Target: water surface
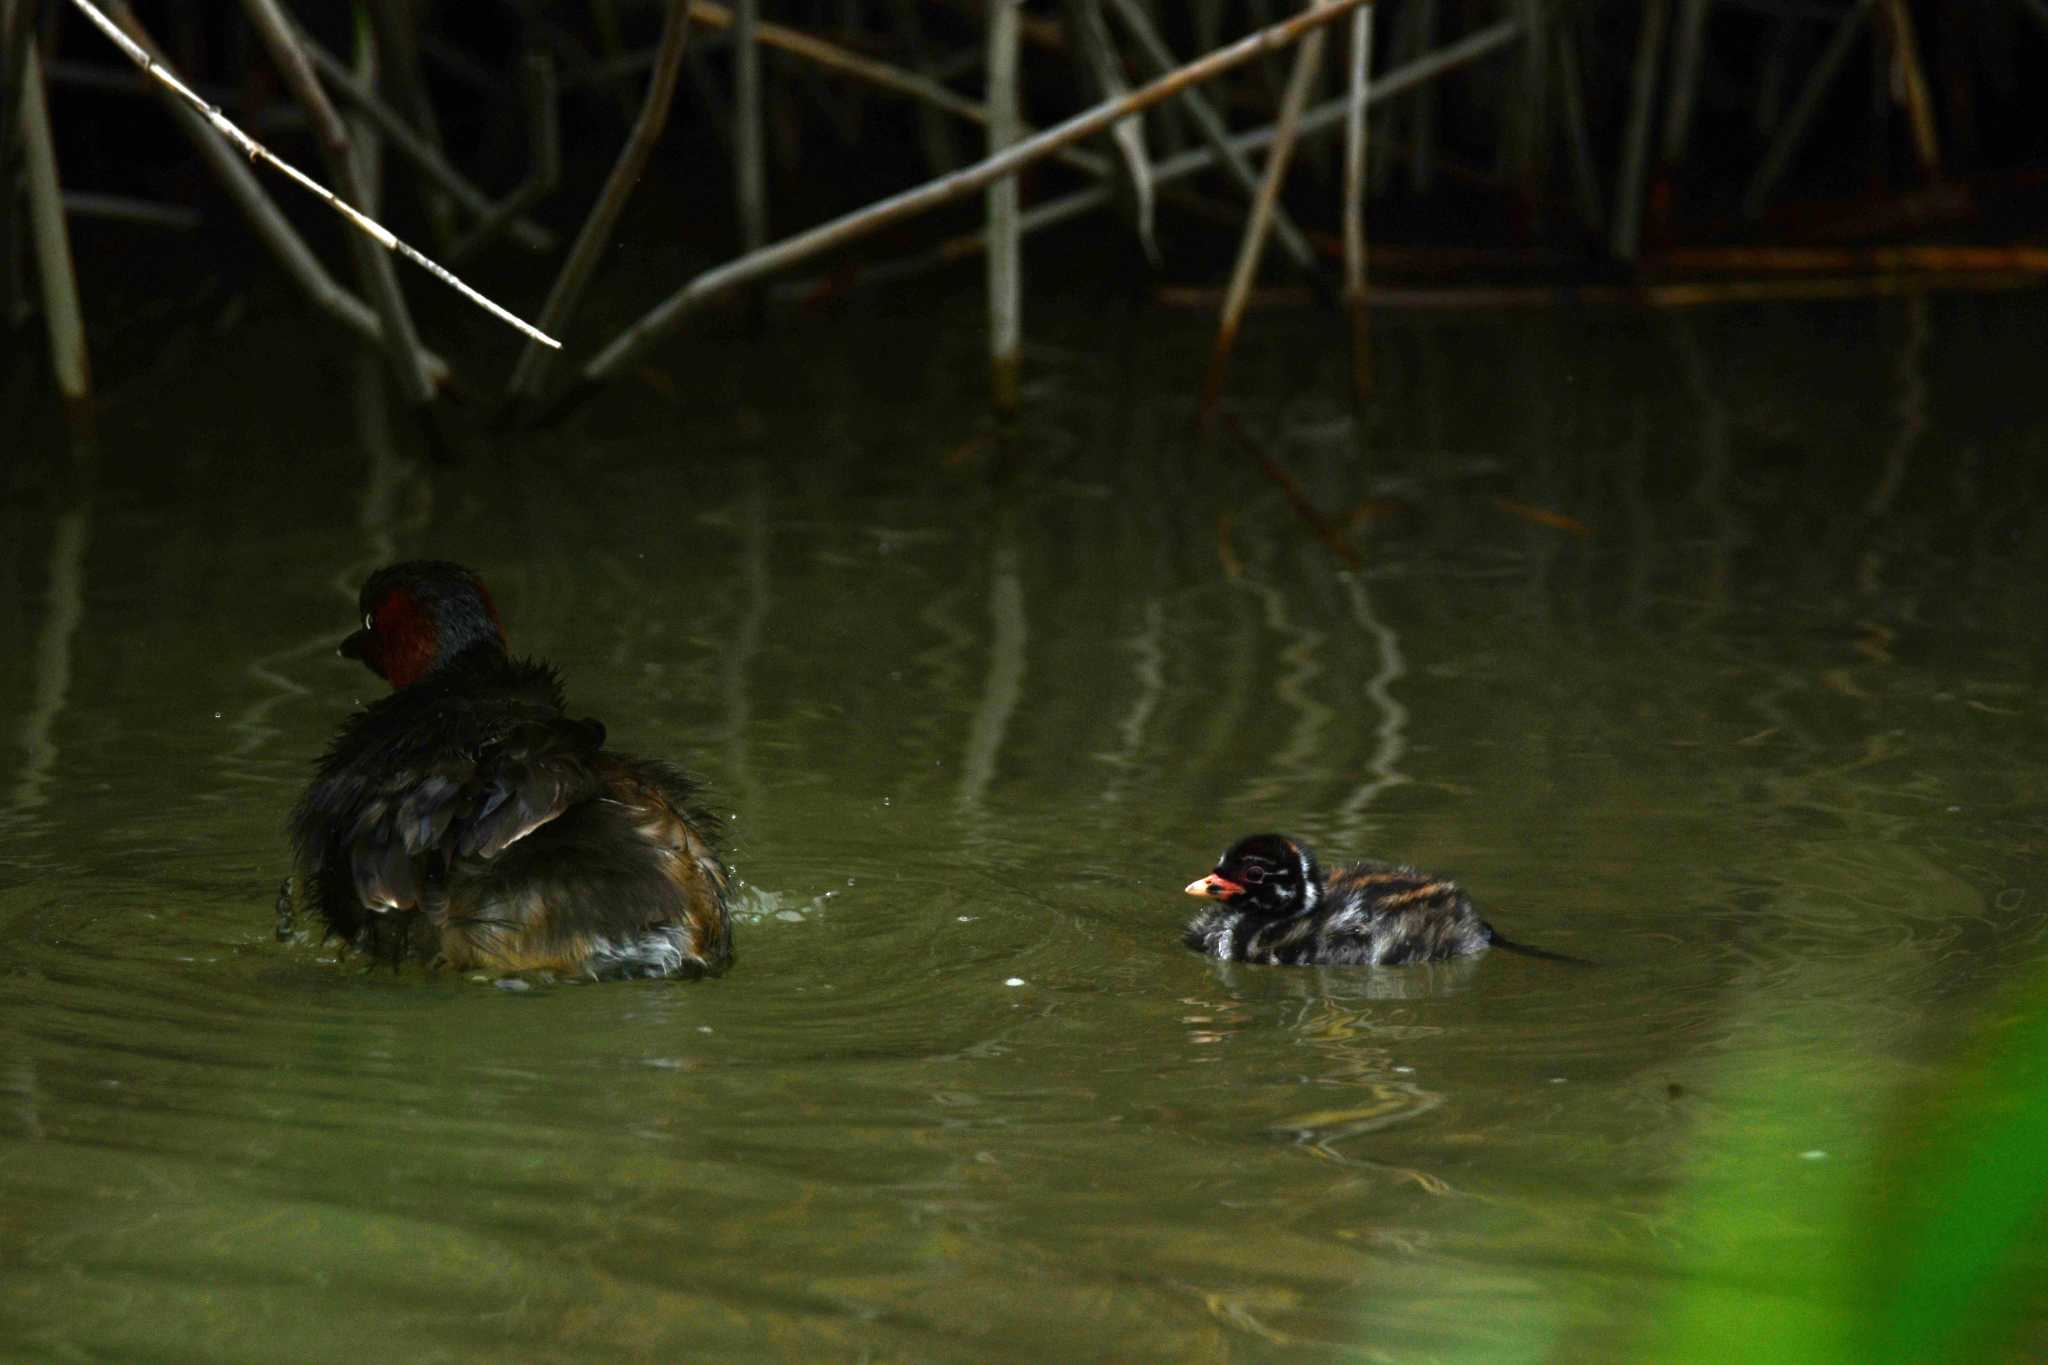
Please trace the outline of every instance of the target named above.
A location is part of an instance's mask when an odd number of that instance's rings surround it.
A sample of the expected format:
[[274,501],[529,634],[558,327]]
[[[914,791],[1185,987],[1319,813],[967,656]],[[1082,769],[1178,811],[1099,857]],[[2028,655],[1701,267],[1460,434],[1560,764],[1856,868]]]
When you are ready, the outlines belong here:
[[[1028,417],[1004,430],[983,415],[975,317],[854,316],[695,349],[551,435],[507,440],[459,471],[406,463],[372,372],[288,318],[193,341],[109,393],[98,468],[77,472],[52,440],[9,466],[1,561],[0,921],[0,1342],[19,1359],[596,1360],[739,1356],[899,1359],[1639,1359],[1671,1306],[1710,1280],[1732,1341],[1815,1300],[1801,1270],[1844,1254],[1837,1194],[1871,1178],[1900,1101],[1984,1033],[2001,991],[2043,964],[2043,442],[2030,365],[2042,307],[2030,299],[1761,308],[1683,316],[1583,313],[1381,319],[1376,410],[1354,419],[1332,319],[1258,315],[1234,371],[1232,409],[1251,445],[1192,431],[1207,322],[1044,307],[1033,319]],[[492,583],[517,649],[550,657],[621,748],[684,759],[709,781],[745,888],[735,970],[718,982],[499,987],[454,976],[369,970],[322,945],[271,941],[283,815],[337,719],[380,684],[332,654],[368,568],[410,554],[462,559]],[[1235,835],[1277,826],[1338,854],[1397,856],[1459,877],[1509,935],[1601,963],[1584,971],[1516,958],[1384,972],[1223,967],[1180,948],[1181,887]],[[1294,511],[1257,456],[1285,467],[1357,556],[1351,568]],[[1741,1209],[1752,1271],[1717,1281],[1713,1202]],[[1747,1166],[1721,1161],[1728,1132],[1749,1136]]]

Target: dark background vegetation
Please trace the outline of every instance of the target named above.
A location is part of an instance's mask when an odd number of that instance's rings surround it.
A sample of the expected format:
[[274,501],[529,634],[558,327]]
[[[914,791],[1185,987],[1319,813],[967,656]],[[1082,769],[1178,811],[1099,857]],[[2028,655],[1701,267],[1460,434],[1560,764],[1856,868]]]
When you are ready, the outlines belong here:
[[[1760,217],[1743,213],[1743,194],[1851,5],[1832,0],[1714,0],[1699,23],[1695,109],[1682,144],[1666,155],[1671,91],[1685,65],[1686,0],[1543,0],[1539,3],[1385,0],[1376,8],[1376,71],[1511,16],[1535,14],[1553,36],[1540,64],[1515,43],[1375,111],[1370,226],[1377,282],[1665,278],[1673,248],[1731,245],[2003,244],[2025,239],[2041,222],[2048,138],[2038,71],[2048,54],[2048,8],[2029,0],[1962,5],[1881,1],[1871,9]],[[294,17],[334,53],[349,54],[359,23],[407,26],[448,158],[493,194],[518,184],[531,158],[517,75],[525,56],[545,54],[559,75],[563,181],[532,213],[563,236],[554,257],[496,241],[460,271],[512,310],[531,316],[607,172],[637,108],[659,5],[486,4],[299,6]],[[38,24],[65,188],[196,209],[198,231],[73,215],[88,338],[103,373],[147,360],[123,349],[130,327],[181,309],[289,299],[278,274],[139,76],[68,4],[42,0]],[[769,241],[933,176],[935,148],[964,164],[985,148],[983,131],[915,106],[771,50],[764,55]],[[698,25],[665,137],[627,212],[571,344],[587,346],[693,272],[736,256],[730,34]],[[1025,292],[1108,287],[1144,301],[1161,285],[1219,284],[1237,244],[1243,198],[1215,172],[1168,190],[1158,208],[1159,262],[1146,261],[1126,215],[1097,214],[1027,242]],[[280,153],[321,174],[305,121],[237,5],[221,3],[137,6],[178,70]],[[976,0],[921,4],[770,0],[762,17],[905,66],[936,64],[959,92],[980,99],[983,14]],[[1046,126],[1100,98],[1060,5],[1028,5],[1023,74],[1025,117]],[[432,343],[453,354],[472,388],[490,393],[512,335],[405,266],[403,283]],[[1644,25],[1661,6],[1640,252],[1619,261],[1612,229]],[[1340,138],[1307,141],[1286,188],[1289,208],[1335,257]],[[1211,34],[1231,39],[1286,12],[1275,2],[1151,6],[1174,51],[1188,59]],[[807,277],[917,250],[979,223],[978,196],[798,271]],[[1270,122],[1289,59],[1282,52],[1211,85],[1236,130]],[[383,217],[432,255],[443,248],[410,168],[387,155]],[[28,324],[34,290],[17,213],[5,273],[12,357],[32,364],[43,340]],[[264,182],[341,279],[349,277],[337,219],[266,169]],[[1071,170],[1042,163],[1024,176],[1025,206],[1082,182]],[[1147,119],[1152,155],[1193,143],[1190,128],[1170,108]],[[1582,132],[1570,119],[1555,51],[1575,53],[1584,109]],[[1335,25],[1320,96],[1340,92],[1345,25]],[[1572,166],[1581,150],[1595,173],[1598,213],[1590,217]],[[958,266],[943,287],[979,291],[979,268]],[[1915,142],[1915,118],[1932,116],[1936,161]],[[1285,262],[1269,252],[1266,278],[1292,278]]]

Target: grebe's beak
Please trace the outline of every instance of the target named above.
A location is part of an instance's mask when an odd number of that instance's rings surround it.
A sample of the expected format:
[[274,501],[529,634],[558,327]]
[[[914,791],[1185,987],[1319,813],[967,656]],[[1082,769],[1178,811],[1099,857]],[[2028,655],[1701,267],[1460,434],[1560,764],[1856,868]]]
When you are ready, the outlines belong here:
[[367,638],[367,632],[359,630],[343,639],[337,647],[337,653],[344,658],[360,660],[364,658],[364,648]]
[[1245,887],[1213,873],[1186,885],[1185,894],[1221,900],[1230,900],[1245,893]]

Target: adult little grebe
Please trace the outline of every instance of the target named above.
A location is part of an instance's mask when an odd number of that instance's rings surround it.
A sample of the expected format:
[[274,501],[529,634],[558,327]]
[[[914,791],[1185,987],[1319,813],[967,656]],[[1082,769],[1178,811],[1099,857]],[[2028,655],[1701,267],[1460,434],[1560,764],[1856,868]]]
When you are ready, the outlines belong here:
[[290,819],[296,871],[279,896],[281,935],[297,896],[309,897],[331,934],[393,962],[412,956],[458,969],[545,970],[588,976],[695,976],[722,969],[732,957],[725,871],[717,855],[715,819],[691,804],[697,786],[667,763],[606,751],[601,723],[567,717],[556,671],[540,662],[509,659],[497,610],[477,575],[453,563],[414,560],[380,569],[361,588],[362,625],[339,648],[390,682],[395,691],[344,722]]
[[1403,865],[1366,861],[1347,864],[1325,874],[1312,851],[1300,841],[1277,833],[1242,838],[1225,851],[1212,873],[1188,885],[1185,892],[1219,902],[1198,912],[1183,934],[1186,946],[1219,959],[1281,965],[1394,965],[1475,956],[1494,946],[1533,956],[1588,965],[1585,961],[1507,941],[1483,920],[1458,884]]

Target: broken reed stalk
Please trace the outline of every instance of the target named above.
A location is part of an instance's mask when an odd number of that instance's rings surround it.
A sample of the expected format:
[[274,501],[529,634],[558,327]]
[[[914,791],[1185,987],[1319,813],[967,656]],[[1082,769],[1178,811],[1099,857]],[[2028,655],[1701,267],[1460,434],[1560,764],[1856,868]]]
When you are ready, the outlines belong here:
[[[1231,144],[1227,127],[1203,92],[1191,86],[1180,96],[1204,141],[1218,161],[1249,198],[1256,195],[1258,178],[1248,159]],[[1136,0],[1111,0],[1153,74],[1163,76],[1174,70],[1179,63]],[[1284,207],[1276,206],[1274,229],[1284,248],[1300,267],[1314,276],[1319,269],[1315,252]],[[1353,15],[1369,12],[1369,5]],[[1152,170],[1156,181],[1159,166]]]
[[1351,348],[1354,394],[1362,405],[1370,395],[1371,383],[1365,218],[1366,205],[1367,129],[1366,111],[1370,102],[1370,68],[1374,6],[1369,5],[1356,10],[1352,15],[1343,186],[1342,227],[1345,258],[1345,299],[1351,322]]
[[[666,126],[677,77],[683,62],[689,29],[689,0],[669,0],[654,64],[640,111],[621,151],[540,312],[541,324],[554,332],[564,329],[602,252],[611,244],[613,229]],[[555,353],[529,344],[519,357],[507,388],[508,405],[515,406],[541,393]]]
[[322,186],[262,146],[194,92],[88,0],[70,0],[141,69],[197,112],[208,124],[249,157],[266,160],[328,204],[378,244],[407,257],[482,308],[550,346],[560,344],[491,301],[381,226],[334,196]]
[[[163,83],[152,83],[159,97],[255,232],[316,307],[381,349],[383,344],[382,324],[373,308],[335,281],[270,199],[247,162],[188,101]],[[125,3],[114,5],[113,14],[126,36],[157,61],[158,48]],[[449,381],[450,371],[446,361],[432,351],[422,351],[422,359],[437,388]]]
[[1168,99],[1190,84],[1211,78],[1282,47],[1338,19],[1367,0],[1331,0],[1206,55],[1170,76],[1155,80],[1122,99],[1105,102],[960,171],[936,179],[820,225],[696,277],[626,329],[584,367],[579,387],[600,383],[637,358],[705,302],[820,253],[863,237],[881,228],[973,194],[1064,147],[1101,132],[1118,121]]
[[1792,107],[1787,111],[1773,141],[1759,165],[1744,196],[1742,205],[1744,214],[1753,220],[1760,217],[1771,190],[1788,164],[1848,52],[1853,41],[1876,0],[1857,0],[1855,8],[1843,16]]
[[90,376],[74,268],[65,222],[40,64],[32,41],[21,68],[20,115],[33,241],[53,367],[61,391],[74,412],[90,398]]
[[[986,191],[988,241],[987,266],[991,328],[992,396],[997,411],[1008,414],[1017,408],[1019,376],[1021,280],[1018,183],[1014,176],[991,182]],[[988,103],[990,114],[988,141],[990,155],[999,155],[1015,142],[1019,134],[1017,89],[1020,39],[1020,0],[991,0],[987,38]]]
[[[938,82],[825,41],[803,31],[770,22],[760,22],[756,30],[756,42],[878,87],[900,94],[984,127],[989,121],[988,109]],[[735,23],[732,10],[712,0],[690,0],[690,17],[697,22],[723,31]],[[1105,177],[1111,172],[1104,159],[1074,147],[1055,154],[1060,161],[1096,177]]]
[[[276,0],[243,0],[244,10],[268,48],[281,76],[310,116],[315,136],[326,158],[330,173],[349,203],[370,205],[370,197],[351,147],[346,127],[333,107]],[[347,238],[358,265],[359,278],[382,322],[386,353],[404,395],[416,408],[431,403],[435,392],[419,358],[420,342],[388,254],[373,250],[370,241],[358,233]],[[367,215],[350,211],[367,223]]]
[[[1210,420],[1220,399],[1230,356],[1262,255],[1280,188],[1284,182],[1308,96],[1319,71],[1324,34],[1319,30],[1307,34],[1299,47],[1275,126],[1275,135],[1259,190],[1254,199],[1221,315],[1200,402],[1201,421]],[[1309,14],[1327,7],[1326,0],[1308,0]]]
[[1649,0],[1642,6],[1633,73],[1633,96],[1617,188],[1611,249],[1618,260],[1632,261],[1638,256],[1647,162],[1655,102],[1656,84],[1669,0]]

